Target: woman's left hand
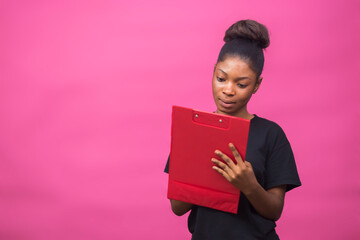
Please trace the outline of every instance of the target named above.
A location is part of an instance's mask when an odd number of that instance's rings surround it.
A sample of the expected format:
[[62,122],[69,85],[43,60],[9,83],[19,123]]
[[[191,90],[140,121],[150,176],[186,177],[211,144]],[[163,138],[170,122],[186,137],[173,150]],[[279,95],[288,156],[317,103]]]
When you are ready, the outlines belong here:
[[232,152],[237,163],[236,164],[226,155],[219,150],[215,150],[215,154],[225,161],[225,163],[214,158],[210,160],[218,166],[213,166],[213,169],[219,173],[231,183],[245,194],[251,193],[251,191],[257,187],[258,183],[256,178],[251,164],[247,161],[243,161],[239,153],[235,147],[231,142],[229,146]]

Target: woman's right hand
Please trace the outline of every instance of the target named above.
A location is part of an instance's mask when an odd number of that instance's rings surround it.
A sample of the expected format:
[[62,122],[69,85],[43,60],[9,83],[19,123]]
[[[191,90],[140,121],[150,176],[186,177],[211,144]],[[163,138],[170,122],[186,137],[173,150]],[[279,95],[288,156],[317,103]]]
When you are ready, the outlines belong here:
[[183,215],[191,209],[193,205],[189,203],[176,200],[170,199],[171,206],[172,210],[177,216],[181,216]]

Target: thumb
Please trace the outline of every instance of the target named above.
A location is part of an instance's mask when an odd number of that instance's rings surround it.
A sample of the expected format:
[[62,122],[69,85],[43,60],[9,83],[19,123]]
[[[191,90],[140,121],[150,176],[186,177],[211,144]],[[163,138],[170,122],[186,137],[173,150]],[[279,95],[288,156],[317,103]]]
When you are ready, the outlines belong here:
[[252,168],[252,166],[250,162],[246,161],[245,162],[245,166],[251,168]]

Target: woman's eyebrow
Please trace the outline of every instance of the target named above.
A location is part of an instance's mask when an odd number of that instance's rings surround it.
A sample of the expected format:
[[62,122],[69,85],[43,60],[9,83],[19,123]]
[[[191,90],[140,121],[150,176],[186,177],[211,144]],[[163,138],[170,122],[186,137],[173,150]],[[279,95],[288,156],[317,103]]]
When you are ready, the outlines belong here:
[[[238,77],[240,78],[236,78],[235,81],[238,81],[246,79],[251,80],[249,77]],[[223,70],[219,68],[218,70],[222,72],[224,75],[228,76],[228,74]]]
[[236,78],[235,81],[246,80],[247,79],[248,80],[252,80],[248,77],[238,77],[240,78]]
[[227,76],[229,75],[226,73],[226,72],[219,68],[219,72],[220,71]]

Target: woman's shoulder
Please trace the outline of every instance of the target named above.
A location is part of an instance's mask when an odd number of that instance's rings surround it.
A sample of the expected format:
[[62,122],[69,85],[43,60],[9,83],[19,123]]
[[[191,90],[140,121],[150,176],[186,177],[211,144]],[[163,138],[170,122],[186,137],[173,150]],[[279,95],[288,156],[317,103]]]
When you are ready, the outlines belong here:
[[262,127],[269,130],[275,131],[279,131],[283,132],[282,127],[281,129],[280,125],[273,121],[262,117],[257,116],[259,115],[254,114],[254,118],[250,120],[252,125],[253,123],[257,126]]
[[260,132],[266,135],[268,139],[268,140],[272,141],[277,140],[281,142],[286,141],[287,143],[287,138],[285,133],[281,126],[277,123],[274,121],[261,117],[254,115],[254,117],[251,121],[251,125],[256,132]]

